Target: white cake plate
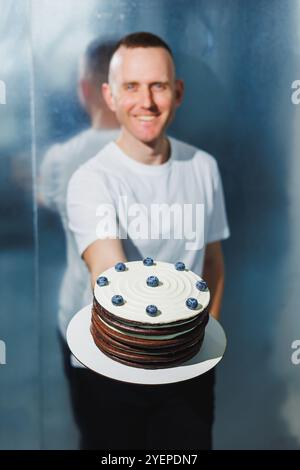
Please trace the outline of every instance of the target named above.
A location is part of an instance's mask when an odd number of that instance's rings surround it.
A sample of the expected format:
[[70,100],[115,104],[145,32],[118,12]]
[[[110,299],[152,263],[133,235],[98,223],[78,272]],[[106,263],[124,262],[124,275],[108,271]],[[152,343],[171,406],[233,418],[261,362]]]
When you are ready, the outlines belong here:
[[108,357],[98,349],[94,342],[90,332],[91,312],[91,304],[82,309],[73,317],[68,326],[67,333],[67,341],[70,349],[74,356],[85,366],[95,372],[113,379],[125,382],[140,384],[164,384],[178,382],[190,379],[200,375],[215,367],[218,362],[222,359],[226,346],[226,337],[223,329],[219,322],[210,316],[205,332],[205,337],[200,351],[190,360],[178,366],[160,369],[145,369],[124,365],[113,360]]

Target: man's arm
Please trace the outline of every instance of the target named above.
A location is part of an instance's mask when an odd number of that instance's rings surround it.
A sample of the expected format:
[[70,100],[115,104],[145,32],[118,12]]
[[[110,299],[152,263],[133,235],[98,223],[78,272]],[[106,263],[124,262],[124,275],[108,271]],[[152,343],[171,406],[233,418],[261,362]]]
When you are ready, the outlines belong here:
[[220,315],[221,305],[223,293],[224,285],[224,280],[225,276],[223,255],[222,251],[221,242],[217,241],[206,245],[205,254],[203,274],[203,278],[207,283],[211,294],[210,311],[211,315],[215,318],[218,319]]
[[95,282],[100,273],[109,268],[113,266],[118,262],[126,262],[126,258],[121,241],[118,239],[105,239],[103,240],[97,240],[90,245],[89,245],[87,249],[83,252],[82,257],[86,264],[90,272],[91,276],[91,285],[93,290]]

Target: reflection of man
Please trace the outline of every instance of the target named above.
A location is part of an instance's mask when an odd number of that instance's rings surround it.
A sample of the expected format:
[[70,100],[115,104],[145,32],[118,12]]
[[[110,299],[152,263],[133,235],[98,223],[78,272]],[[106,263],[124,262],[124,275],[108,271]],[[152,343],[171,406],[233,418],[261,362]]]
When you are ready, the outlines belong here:
[[65,334],[66,327],[72,315],[82,307],[91,301],[91,295],[86,266],[79,257],[73,234],[69,230],[67,226],[66,205],[66,194],[69,181],[73,173],[78,167],[96,154],[103,146],[117,135],[116,129],[118,125],[114,113],[109,110],[104,101],[101,92],[101,85],[107,78],[109,61],[113,50],[113,43],[109,41],[95,40],[90,44],[81,60],[78,90],[81,103],[89,115],[91,122],[91,127],[63,144],[57,144],[50,149],[42,162],[40,174],[40,199],[43,204],[59,213],[66,233],[67,249],[67,267],[62,284],[59,302],[59,324],[61,332]]
[[[216,162],[210,155],[182,142],[166,137],[165,132],[183,95],[183,82],[175,78],[175,69],[170,48],[159,38],[149,33],[134,33],[120,41],[110,63],[109,83],[103,85],[103,91],[107,104],[116,115],[121,125],[121,133],[117,140],[108,144],[99,154],[79,169],[71,179],[68,192],[68,212],[71,229],[75,235],[79,251],[90,272],[92,284],[101,272],[119,261],[133,260],[148,256],[158,260],[171,262],[182,261],[191,269],[200,274],[207,280],[212,294],[211,312],[215,317],[219,316],[224,280],[223,259],[220,240],[229,236],[223,199],[222,186]],[[112,448],[200,449],[211,448],[211,433],[213,417],[213,372],[186,382],[161,386],[142,386],[114,382],[109,379],[94,376],[93,389],[98,389],[101,399],[91,401],[95,416],[86,429],[90,434],[89,447]],[[124,239],[99,237],[99,212],[104,207],[116,207],[118,225],[125,231],[127,213],[118,209],[120,201],[125,198],[128,206],[141,204],[151,213],[152,204],[164,204],[166,208],[176,203],[184,209],[184,205],[204,205],[204,214],[201,226],[196,229],[203,231],[204,246],[199,245],[197,249],[187,249],[186,238],[174,236],[177,220],[169,227],[171,234],[170,239],[133,236]],[[109,226],[114,227],[116,221],[113,214]],[[98,440],[91,434],[97,431]]]

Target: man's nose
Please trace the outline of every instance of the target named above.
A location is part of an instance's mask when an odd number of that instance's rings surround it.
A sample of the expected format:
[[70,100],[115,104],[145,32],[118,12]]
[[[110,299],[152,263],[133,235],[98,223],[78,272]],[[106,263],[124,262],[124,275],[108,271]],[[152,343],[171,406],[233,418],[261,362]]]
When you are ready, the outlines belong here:
[[154,103],[153,95],[150,87],[146,87],[141,90],[141,105],[145,108],[149,108],[153,107]]

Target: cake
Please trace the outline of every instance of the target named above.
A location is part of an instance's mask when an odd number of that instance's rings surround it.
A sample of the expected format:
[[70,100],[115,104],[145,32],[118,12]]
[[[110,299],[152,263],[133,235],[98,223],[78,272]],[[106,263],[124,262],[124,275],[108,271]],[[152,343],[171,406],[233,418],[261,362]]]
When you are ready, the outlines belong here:
[[152,369],[171,367],[182,363],[193,357],[200,349],[204,338],[205,328],[209,318],[208,307],[210,296],[206,282],[197,275],[185,267],[184,263],[180,262],[174,264],[156,261],[151,258],[146,258],[141,261],[118,263],[113,267],[101,273],[95,284],[92,309],[91,334],[96,345],[104,354],[118,362],[139,368]]

